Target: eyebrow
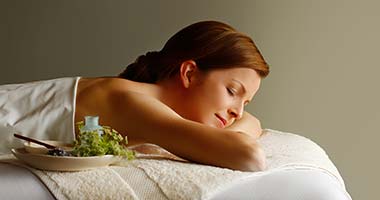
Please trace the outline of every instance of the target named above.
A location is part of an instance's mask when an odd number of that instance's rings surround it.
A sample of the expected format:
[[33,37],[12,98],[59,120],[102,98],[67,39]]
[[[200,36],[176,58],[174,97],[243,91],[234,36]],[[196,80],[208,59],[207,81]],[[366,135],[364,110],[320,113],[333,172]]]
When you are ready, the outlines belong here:
[[[243,82],[238,81],[240,80],[232,79],[232,81],[234,81],[238,83],[238,85],[239,83],[243,91],[243,95],[244,94],[246,93],[246,89],[242,83]],[[247,100],[246,102],[247,104],[251,102],[251,100]]]
[[235,79],[232,79],[232,81],[234,81],[240,84],[242,88],[244,94],[245,92],[246,94],[246,89],[243,84],[239,81]]

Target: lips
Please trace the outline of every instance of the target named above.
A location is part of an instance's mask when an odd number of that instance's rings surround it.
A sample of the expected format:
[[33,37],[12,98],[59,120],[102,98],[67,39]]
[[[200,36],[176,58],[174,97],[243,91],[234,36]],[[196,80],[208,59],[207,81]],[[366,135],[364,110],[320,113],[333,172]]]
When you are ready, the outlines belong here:
[[219,119],[223,126],[222,128],[224,128],[226,126],[227,122],[225,119],[216,114],[216,117]]

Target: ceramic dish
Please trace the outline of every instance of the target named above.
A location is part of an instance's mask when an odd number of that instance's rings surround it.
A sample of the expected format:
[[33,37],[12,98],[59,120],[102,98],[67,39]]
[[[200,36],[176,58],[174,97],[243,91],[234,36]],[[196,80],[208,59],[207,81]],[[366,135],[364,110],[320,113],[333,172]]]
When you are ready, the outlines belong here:
[[95,168],[108,166],[121,160],[123,158],[116,156],[111,155],[97,156],[85,157],[57,156],[45,155],[47,154],[32,153],[28,152],[25,148],[19,148],[17,149],[12,149],[12,153],[19,159],[23,161],[27,164],[35,168],[44,170],[57,171],[77,171],[93,169]]

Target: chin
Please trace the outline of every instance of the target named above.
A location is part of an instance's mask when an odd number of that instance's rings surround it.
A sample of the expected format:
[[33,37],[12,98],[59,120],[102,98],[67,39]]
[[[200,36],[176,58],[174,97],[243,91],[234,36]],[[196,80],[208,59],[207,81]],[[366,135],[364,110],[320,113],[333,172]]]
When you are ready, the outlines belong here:
[[221,127],[219,127],[214,123],[202,123],[210,127],[219,128]]
[[189,120],[197,122],[210,127],[219,128],[215,123],[209,122],[208,120],[204,120],[197,118],[199,119],[193,118],[191,119],[189,119]]
[[195,121],[205,125],[208,126],[217,128],[217,126],[213,123],[208,122],[203,120],[193,120]]
[[216,128],[220,128],[214,124],[208,124],[208,126]]

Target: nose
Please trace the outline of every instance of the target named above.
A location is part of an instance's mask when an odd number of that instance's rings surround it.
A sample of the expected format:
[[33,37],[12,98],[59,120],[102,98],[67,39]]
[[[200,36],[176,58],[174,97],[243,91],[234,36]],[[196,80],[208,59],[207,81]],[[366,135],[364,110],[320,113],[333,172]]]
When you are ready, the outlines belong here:
[[241,118],[243,114],[244,110],[244,106],[243,104],[239,104],[239,105],[234,106],[228,109],[228,114],[230,115],[237,120]]

